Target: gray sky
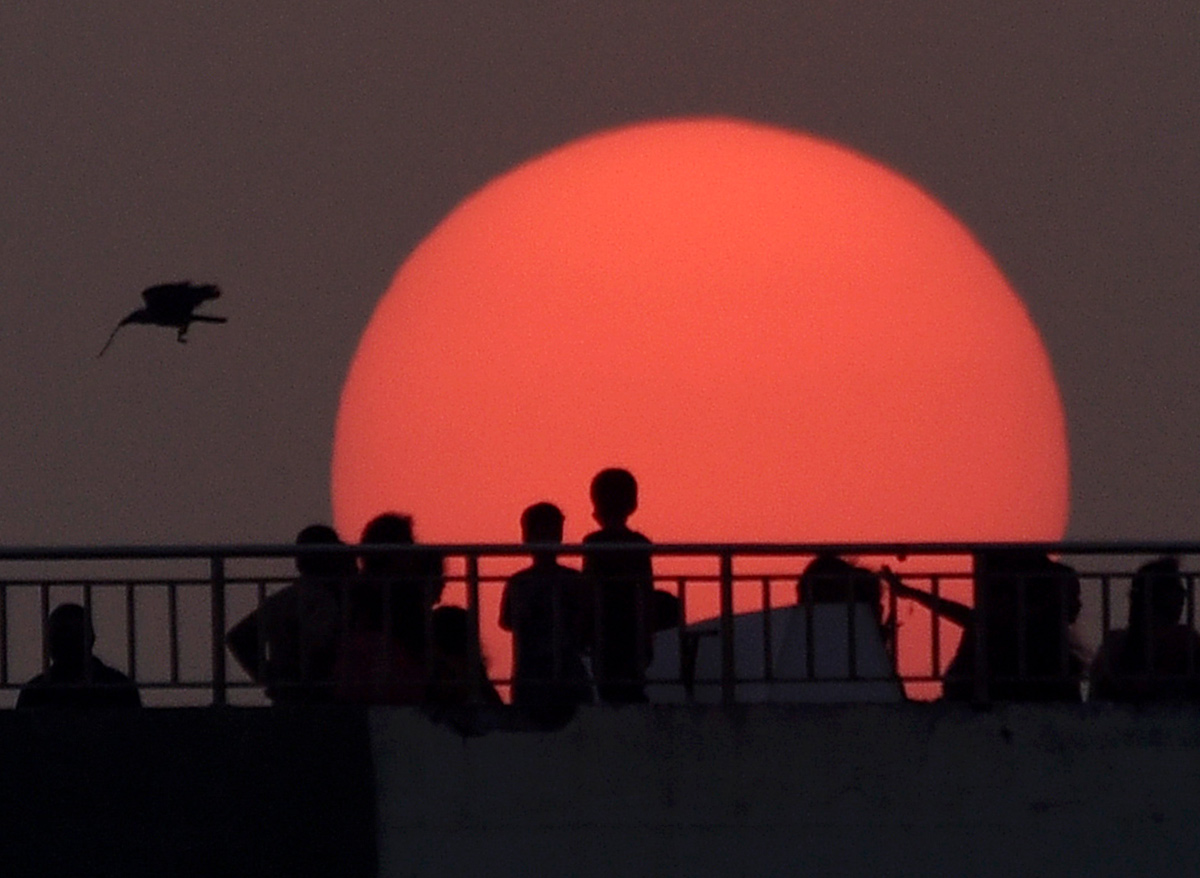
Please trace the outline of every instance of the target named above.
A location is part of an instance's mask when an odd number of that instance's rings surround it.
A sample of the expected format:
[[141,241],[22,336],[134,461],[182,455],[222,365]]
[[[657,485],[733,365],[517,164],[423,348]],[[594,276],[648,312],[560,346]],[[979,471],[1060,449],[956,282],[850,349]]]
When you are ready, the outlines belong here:
[[[507,4],[346,4],[302,0],[174,4],[123,0],[119,3],[10,3],[0,6],[0,349],[8,414],[0,439],[0,544],[288,542],[302,524],[329,517],[328,468],[338,393],[357,339],[392,273],[412,247],[461,199],[513,164],[588,132],[640,119],[689,114],[727,114],[806,130],[853,147],[911,177],[954,212],[991,252],[1026,303],[1054,362],[1066,408],[1072,453],[1072,538],[1196,538],[1198,526],[1200,407],[1195,329],[1200,313],[1200,19],[1194,2],[918,3],[542,3],[528,13]],[[195,326],[185,348],[167,330],[127,327],[102,360],[94,358],[109,332],[149,284],[185,278],[220,283],[226,295],[206,309],[231,318],[226,327]]]

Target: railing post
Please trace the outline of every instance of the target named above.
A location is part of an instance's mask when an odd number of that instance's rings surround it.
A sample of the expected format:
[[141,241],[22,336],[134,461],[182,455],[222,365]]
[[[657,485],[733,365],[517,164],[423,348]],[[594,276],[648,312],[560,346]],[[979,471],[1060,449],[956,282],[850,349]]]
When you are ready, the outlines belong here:
[[227,703],[225,639],[226,618],[225,599],[225,558],[214,554],[210,559],[211,599],[212,673],[213,706],[223,706]]
[[735,703],[735,674],[733,616],[733,584],[732,555],[727,551],[723,551],[720,556],[719,584],[720,596],[721,688],[722,705],[729,706]]
[[988,672],[987,632],[988,628],[988,589],[986,585],[990,573],[986,569],[986,562],[978,560],[975,563],[974,592],[974,613],[975,617],[974,626],[975,645],[974,654],[974,704],[983,705],[990,703]]
[[480,638],[480,617],[479,613],[480,595],[480,587],[478,555],[472,552],[466,556],[466,578],[468,633],[468,672],[471,689],[468,699],[469,703],[475,703],[479,701],[484,690],[484,682],[481,678],[483,671]]

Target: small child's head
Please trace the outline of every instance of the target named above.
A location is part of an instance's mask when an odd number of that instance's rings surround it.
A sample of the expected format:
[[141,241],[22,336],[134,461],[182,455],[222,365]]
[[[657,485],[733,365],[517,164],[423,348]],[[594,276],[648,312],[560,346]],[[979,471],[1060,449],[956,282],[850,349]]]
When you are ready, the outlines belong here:
[[593,505],[593,517],[603,526],[624,524],[626,520],[637,508],[637,481],[628,470],[617,468],[608,468],[599,472],[592,480],[590,494]]
[[525,509],[521,517],[522,538],[525,543],[561,543],[563,534],[564,515],[556,505],[548,502],[540,502],[532,505]]

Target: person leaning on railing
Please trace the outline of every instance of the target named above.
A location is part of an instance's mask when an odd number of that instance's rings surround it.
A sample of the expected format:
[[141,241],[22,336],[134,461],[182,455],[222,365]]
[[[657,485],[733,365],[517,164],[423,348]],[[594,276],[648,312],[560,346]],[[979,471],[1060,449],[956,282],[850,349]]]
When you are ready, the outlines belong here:
[[1186,602],[1186,590],[1176,557],[1164,557],[1141,566],[1132,579],[1127,629],[1107,632],[1091,667],[1090,699],[1129,702],[1200,700],[1200,634],[1180,621]]
[[[295,563],[299,575],[293,583],[272,595],[231,629],[226,639],[230,651],[254,681],[264,685],[268,696],[274,703],[308,703],[329,701],[332,697],[333,673],[340,640],[343,602],[356,570],[354,558],[346,552],[297,554]],[[316,524],[302,529],[296,539],[296,546],[326,545],[334,547],[343,545],[336,532],[328,525]]]
[[[976,598],[984,603],[981,611],[906,585],[887,566],[881,570],[897,598],[909,599],[964,628],[958,649],[943,675],[943,697],[948,700],[972,701],[980,694],[980,682],[988,699],[1014,701],[1082,701],[1083,664],[1072,643],[1069,629],[1081,611],[1079,575],[1069,566],[1049,559],[1045,554],[1020,550],[1006,550],[981,553],[975,557]],[[984,621],[984,668],[977,667],[980,618]]]

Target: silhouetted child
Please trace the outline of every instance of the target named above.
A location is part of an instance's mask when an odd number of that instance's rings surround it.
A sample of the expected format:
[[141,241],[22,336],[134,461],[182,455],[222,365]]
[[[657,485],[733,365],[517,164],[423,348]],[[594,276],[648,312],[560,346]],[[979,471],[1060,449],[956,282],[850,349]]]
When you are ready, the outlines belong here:
[[649,538],[627,527],[627,520],[638,507],[638,489],[634,476],[625,469],[609,468],[597,473],[591,484],[593,516],[602,529],[585,536],[583,543],[587,545],[623,544],[634,546],[629,549],[584,554],[583,570],[593,591],[594,623],[592,651],[593,670],[600,699],[608,704],[645,702],[645,671],[652,657],[651,638],[656,625],[653,592],[653,577]]
[[92,654],[95,638],[93,627],[84,607],[69,603],[57,606],[49,615],[46,628],[50,666],[46,672],[35,677],[22,688],[16,704],[18,708],[57,707],[88,708],[141,707],[138,689],[126,675],[107,665]]
[[1200,636],[1188,625],[1179,623],[1186,601],[1186,591],[1176,558],[1166,557],[1144,564],[1134,575],[1131,585],[1128,624],[1127,629],[1107,632],[1091,668],[1091,699],[1139,703],[1166,700],[1200,700]]
[[[354,557],[347,553],[297,553],[295,564],[299,575],[293,583],[272,595],[230,630],[226,640],[229,649],[251,678],[266,687],[266,694],[275,703],[305,703],[331,700],[333,671],[343,630],[343,608],[357,571]],[[322,546],[339,547],[344,545],[332,527],[315,523],[302,529],[296,539],[296,546]]]
[[436,705],[499,705],[503,702],[487,675],[486,664],[481,653],[477,651],[477,664],[472,669],[470,644],[473,637],[467,610],[458,606],[440,606],[433,611],[433,661],[427,695],[428,703]]
[[[587,593],[582,573],[558,563],[556,553],[548,548],[534,548],[533,564],[510,577],[503,591],[500,612],[500,627],[513,633],[513,704],[528,711],[534,718],[548,723],[565,722],[573,713],[577,705],[591,701],[591,691],[583,654]],[[523,542],[532,545],[562,543],[563,515],[555,504],[539,503],[526,508],[521,518]]]

